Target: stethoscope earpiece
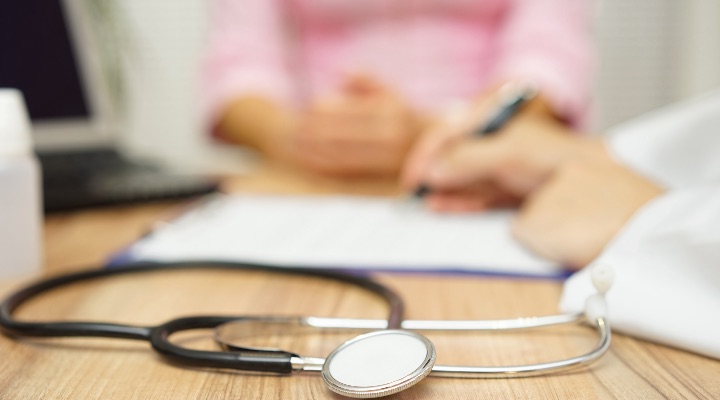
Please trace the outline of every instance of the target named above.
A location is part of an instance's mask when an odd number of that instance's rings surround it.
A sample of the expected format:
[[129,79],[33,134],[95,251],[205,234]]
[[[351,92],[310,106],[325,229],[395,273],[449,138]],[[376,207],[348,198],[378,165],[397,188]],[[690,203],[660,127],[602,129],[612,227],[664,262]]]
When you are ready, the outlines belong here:
[[588,297],[585,303],[585,308],[584,313],[588,322],[596,324],[599,319],[603,319],[607,317],[608,309],[607,303],[605,295],[612,285],[614,278],[614,271],[606,264],[597,263],[588,267],[590,271],[590,276],[597,293]]
[[591,276],[592,283],[599,294],[603,294],[607,293],[611,286],[614,280],[614,274],[613,270],[608,264],[597,263],[593,264],[589,267]]

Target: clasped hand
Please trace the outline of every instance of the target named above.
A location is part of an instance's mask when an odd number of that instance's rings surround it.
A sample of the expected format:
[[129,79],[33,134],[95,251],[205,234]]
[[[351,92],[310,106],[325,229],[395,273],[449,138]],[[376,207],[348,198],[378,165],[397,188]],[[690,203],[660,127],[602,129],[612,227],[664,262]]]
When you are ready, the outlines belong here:
[[372,176],[393,175],[398,172],[408,151],[420,128],[419,118],[400,97],[386,87],[371,78],[363,76],[354,76],[347,79],[340,91],[333,96],[316,101],[303,113],[293,140],[293,160],[303,168],[326,175],[349,176],[372,175]]

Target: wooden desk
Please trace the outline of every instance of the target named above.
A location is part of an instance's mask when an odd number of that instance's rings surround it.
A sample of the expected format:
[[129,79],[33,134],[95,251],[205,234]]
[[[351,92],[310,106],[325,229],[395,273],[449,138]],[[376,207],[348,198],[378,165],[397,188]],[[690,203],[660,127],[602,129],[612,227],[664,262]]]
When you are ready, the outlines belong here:
[[[0,399],[248,399],[259,398],[276,399],[341,398],[326,390],[319,374],[298,374],[292,378],[184,368],[169,364],[152,352],[146,343],[104,339],[24,339],[16,341],[0,335]],[[316,279],[241,272],[196,271],[130,276],[58,290],[20,309],[19,316],[25,319],[62,319],[109,320],[148,325],[183,315],[206,314],[277,314],[383,318],[385,310],[381,302],[355,289]],[[405,399],[487,398],[582,399],[720,398],[720,362],[696,355],[616,334],[610,352],[589,370],[555,376],[502,380],[480,380],[431,378],[392,398]],[[414,274],[381,274],[377,278],[398,290],[407,302],[407,318],[430,319],[487,319],[555,313],[561,289],[560,283],[552,281]],[[46,274],[54,274],[102,263],[109,255],[138,238],[153,222],[177,206],[177,202],[77,212],[51,216],[46,219]],[[590,329],[576,328],[542,334],[538,332],[504,336],[430,335],[438,349],[438,362],[493,365],[545,361],[586,351],[596,340]],[[298,184],[296,179],[280,180],[277,171],[268,171],[230,182],[232,188],[276,192],[309,188]],[[311,355],[325,356],[340,337],[303,337],[276,338],[279,345]],[[194,348],[214,348],[208,332],[200,331],[178,336],[177,341]],[[345,187],[341,185],[328,188],[369,193],[372,185]],[[0,282],[0,293],[5,294],[17,286],[20,281]],[[381,186],[376,193],[392,192],[392,186]]]

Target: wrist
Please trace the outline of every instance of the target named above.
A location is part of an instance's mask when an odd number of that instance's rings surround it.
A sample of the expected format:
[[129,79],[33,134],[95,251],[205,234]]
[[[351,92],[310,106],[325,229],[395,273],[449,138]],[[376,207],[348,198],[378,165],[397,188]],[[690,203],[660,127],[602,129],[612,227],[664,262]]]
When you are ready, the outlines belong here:
[[297,119],[291,111],[267,99],[260,97],[244,97],[232,101],[226,109],[219,121],[218,128],[221,137],[233,143],[251,148],[267,156],[274,156],[279,152],[279,148],[287,145],[287,139],[297,124]]

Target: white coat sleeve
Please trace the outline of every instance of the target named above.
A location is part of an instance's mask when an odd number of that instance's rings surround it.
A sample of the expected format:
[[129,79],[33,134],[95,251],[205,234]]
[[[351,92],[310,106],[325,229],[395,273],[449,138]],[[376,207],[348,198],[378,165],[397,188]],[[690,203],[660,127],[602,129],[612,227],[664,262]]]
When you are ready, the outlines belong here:
[[[609,245],[595,262],[610,266],[614,270],[615,280],[607,295],[610,325],[620,332],[720,359],[720,319],[717,314],[720,309],[720,184],[711,186],[672,191],[649,203],[639,211]],[[565,285],[560,307],[565,311],[582,311],[585,300],[594,290],[590,281],[589,272],[586,268],[570,277]]]
[[[615,282],[607,295],[610,325],[620,332],[720,359],[720,319],[716,315],[720,309],[720,90],[709,95],[667,108],[622,125],[613,131],[607,142],[608,148],[617,160],[669,189],[665,194],[642,207],[608,245],[594,263],[608,264],[615,271]],[[582,311],[586,297],[594,293],[587,268],[570,277],[565,284],[560,306],[564,311]]]
[[705,95],[663,108],[622,124],[609,131],[607,136],[606,145],[611,154],[621,163],[662,186],[670,189],[688,187],[720,180],[720,89]]

